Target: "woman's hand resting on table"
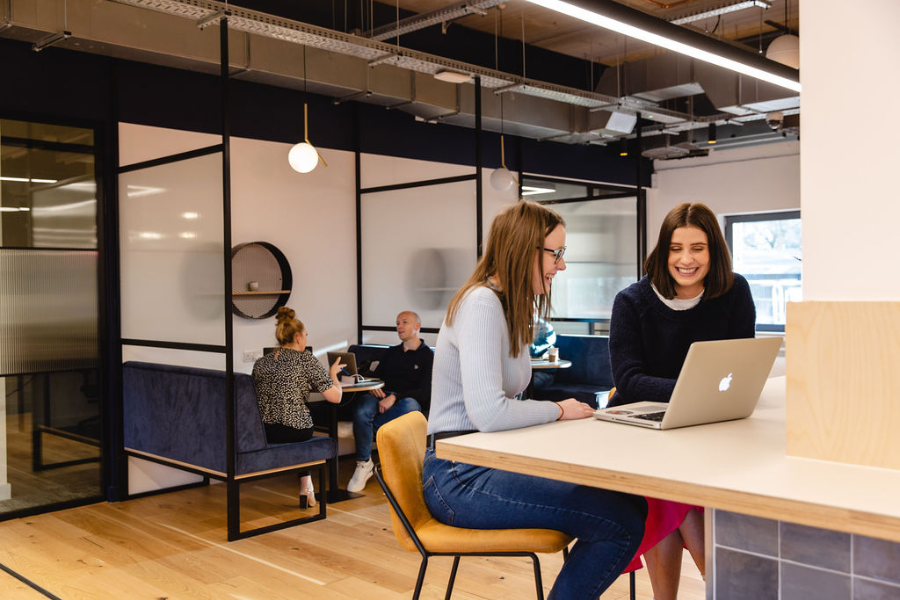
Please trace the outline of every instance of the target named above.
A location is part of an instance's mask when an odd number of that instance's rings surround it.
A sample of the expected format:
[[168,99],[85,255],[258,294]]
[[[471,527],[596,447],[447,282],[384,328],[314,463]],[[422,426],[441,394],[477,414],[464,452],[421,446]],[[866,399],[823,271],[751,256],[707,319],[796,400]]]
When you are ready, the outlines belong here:
[[557,420],[570,420],[587,418],[593,415],[594,410],[589,404],[579,401],[574,398],[571,398],[555,403],[560,409],[560,414]]

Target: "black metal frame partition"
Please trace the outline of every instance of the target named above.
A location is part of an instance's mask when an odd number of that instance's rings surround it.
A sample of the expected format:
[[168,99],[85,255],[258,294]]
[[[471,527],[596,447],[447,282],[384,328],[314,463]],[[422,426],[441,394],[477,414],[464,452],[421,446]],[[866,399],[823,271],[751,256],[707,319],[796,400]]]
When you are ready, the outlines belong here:
[[[631,187],[615,184],[585,181],[579,181],[527,173],[520,173],[519,179],[521,188],[525,179],[585,186],[588,190],[587,196],[542,201],[534,200],[541,204],[550,205],[592,201],[600,201],[624,198],[635,198],[636,202],[637,241],[636,246],[636,276],[639,280],[643,275],[643,258],[646,254],[647,241],[646,226],[647,215],[646,202],[646,193],[641,183],[640,161],[639,159],[636,187]],[[597,326],[601,324],[608,324],[609,319],[585,318],[553,317],[552,321],[571,323],[587,323],[589,328],[589,335],[598,335]],[[610,192],[599,195],[592,195],[596,190],[604,190]]]
[[[224,277],[224,345],[206,344],[120,338],[120,347],[127,345],[225,354],[226,447],[227,459],[225,476],[166,459],[127,451],[122,444],[118,446],[123,456],[131,456],[202,476],[201,482],[127,496],[131,498],[179,490],[208,484],[211,478],[225,481],[227,489],[227,539],[231,541],[325,518],[326,501],[321,500],[317,514],[244,531],[240,530],[240,484],[271,476],[271,472],[236,477],[236,449],[234,375],[234,348],[232,314],[231,203],[230,160],[230,117],[228,37],[227,16],[220,21],[220,86],[222,143],[204,148],[117,168],[117,175],[150,167],[164,165],[218,153],[222,154],[222,186],[223,244],[222,265]],[[323,487],[325,468],[319,464],[319,485]],[[308,466],[298,465],[282,472],[297,471]]]
[[[474,181],[476,186],[476,248],[478,257],[482,255],[483,219],[483,170],[481,80],[477,75],[474,79],[475,101],[475,174],[416,181],[406,183],[366,188],[361,188],[361,144],[358,123],[356,129],[357,134],[355,159],[356,179],[356,210],[357,324],[357,342],[362,344],[364,331],[396,331],[395,326],[365,324],[363,320],[362,275],[362,195],[366,194],[468,181]],[[435,334],[439,333],[439,328],[431,327],[422,327],[420,332]]]

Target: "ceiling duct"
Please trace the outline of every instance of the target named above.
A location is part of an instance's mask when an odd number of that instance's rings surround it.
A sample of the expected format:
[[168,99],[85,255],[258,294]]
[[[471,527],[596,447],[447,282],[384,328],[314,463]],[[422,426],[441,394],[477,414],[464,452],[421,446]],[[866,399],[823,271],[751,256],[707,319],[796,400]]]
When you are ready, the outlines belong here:
[[[74,18],[69,21],[71,36],[58,42],[57,47],[213,74],[219,74],[219,41],[212,25],[225,17],[235,34],[231,48],[231,64],[235,79],[299,90],[333,97],[336,102],[355,100],[400,110],[426,120],[474,127],[474,85],[444,83],[433,78],[440,71],[451,71],[480,78],[485,130],[501,131],[500,98],[505,99],[504,132],[534,139],[550,139],[567,143],[601,143],[632,134],[638,115],[675,131],[707,126],[701,120],[658,106],[659,99],[693,91],[695,66],[668,57],[668,63],[646,64],[643,91],[657,89],[657,94],[637,93],[619,98],[614,78],[610,90],[589,91],[552,84],[388,44],[210,0],[43,0],[48,10],[34,11],[34,0],[8,0],[11,15],[0,35],[33,44],[59,31],[58,17],[65,3]],[[665,85],[651,86],[655,79],[672,73],[673,63],[676,76],[664,79]],[[742,118],[763,118],[759,113],[748,109]],[[753,97],[760,102],[778,102],[778,98]],[[769,110],[789,110],[779,105]]]
[[637,122],[637,115],[620,111],[597,111],[590,114],[588,124],[589,131],[599,134],[613,137],[631,134]]
[[665,134],[660,136],[644,139],[642,144],[643,148],[641,154],[643,157],[656,160],[668,160],[708,155],[709,149],[697,145],[689,141],[685,141],[673,143],[679,137]]

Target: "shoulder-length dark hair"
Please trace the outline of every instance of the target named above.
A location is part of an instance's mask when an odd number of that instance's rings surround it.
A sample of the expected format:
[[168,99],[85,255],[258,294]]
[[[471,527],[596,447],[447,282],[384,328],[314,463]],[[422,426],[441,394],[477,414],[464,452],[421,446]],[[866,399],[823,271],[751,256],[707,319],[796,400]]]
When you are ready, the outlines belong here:
[[[493,220],[484,253],[478,262],[475,270],[468,280],[453,297],[449,305],[446,316],[446,323],[451,325],[462,300],[469,291],[478,286],[486,285],[488,277],[495,276],[499,283],[500,289],[497,294],[502,304],[510,338],[510,355],[515,357],[532,343],[534,336],[533,330],[535,317],[548,318],[551,306],[550,291],[539,296],[534,293],[533,269],[536,252],[543,253],[546,237],[559,225],[565,226],[562,217],[555,212],[534,202],[520,201],[501,211]],[[542,259],[540,265],[542,280],[544,275]]]
[[675,298],[675,283],[668,270],[668,258],[672,235],[678,227],[694,227],[703,231],[707,235],[710,260],[710,269],[704,281],[705,290],[702,300],[709,300],[727,293],[733,285],[734,279],[731,257],[715,214],[705,205],[700,203],[684,203],[669,211],[660,228],[657,244],[645,261],[645,270],[651,282],[665,298]]

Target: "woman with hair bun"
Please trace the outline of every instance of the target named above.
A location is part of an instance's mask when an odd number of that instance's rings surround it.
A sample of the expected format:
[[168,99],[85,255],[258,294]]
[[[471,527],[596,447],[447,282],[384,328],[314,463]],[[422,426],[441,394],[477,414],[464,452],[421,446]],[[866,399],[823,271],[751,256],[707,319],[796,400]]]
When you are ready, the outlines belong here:
[[[303,323],[295,317],[295,311],[286,307],[280,307],[276,316],[276,338],[280,346],[276,351],[264,355],[254,364],[253,377],[266,436],[268,443],[285,443],[306,441],[313,436],[313,422],[307,403],[311,390],[319,393],[330,403],[340,403],[342,392],[336,373],[344,366],[337,359],[327,371],[311,353],[306,351],[307,331]],[[300,508],[316,506],[316,502],[311,477],[308,472],[301,475]]]

